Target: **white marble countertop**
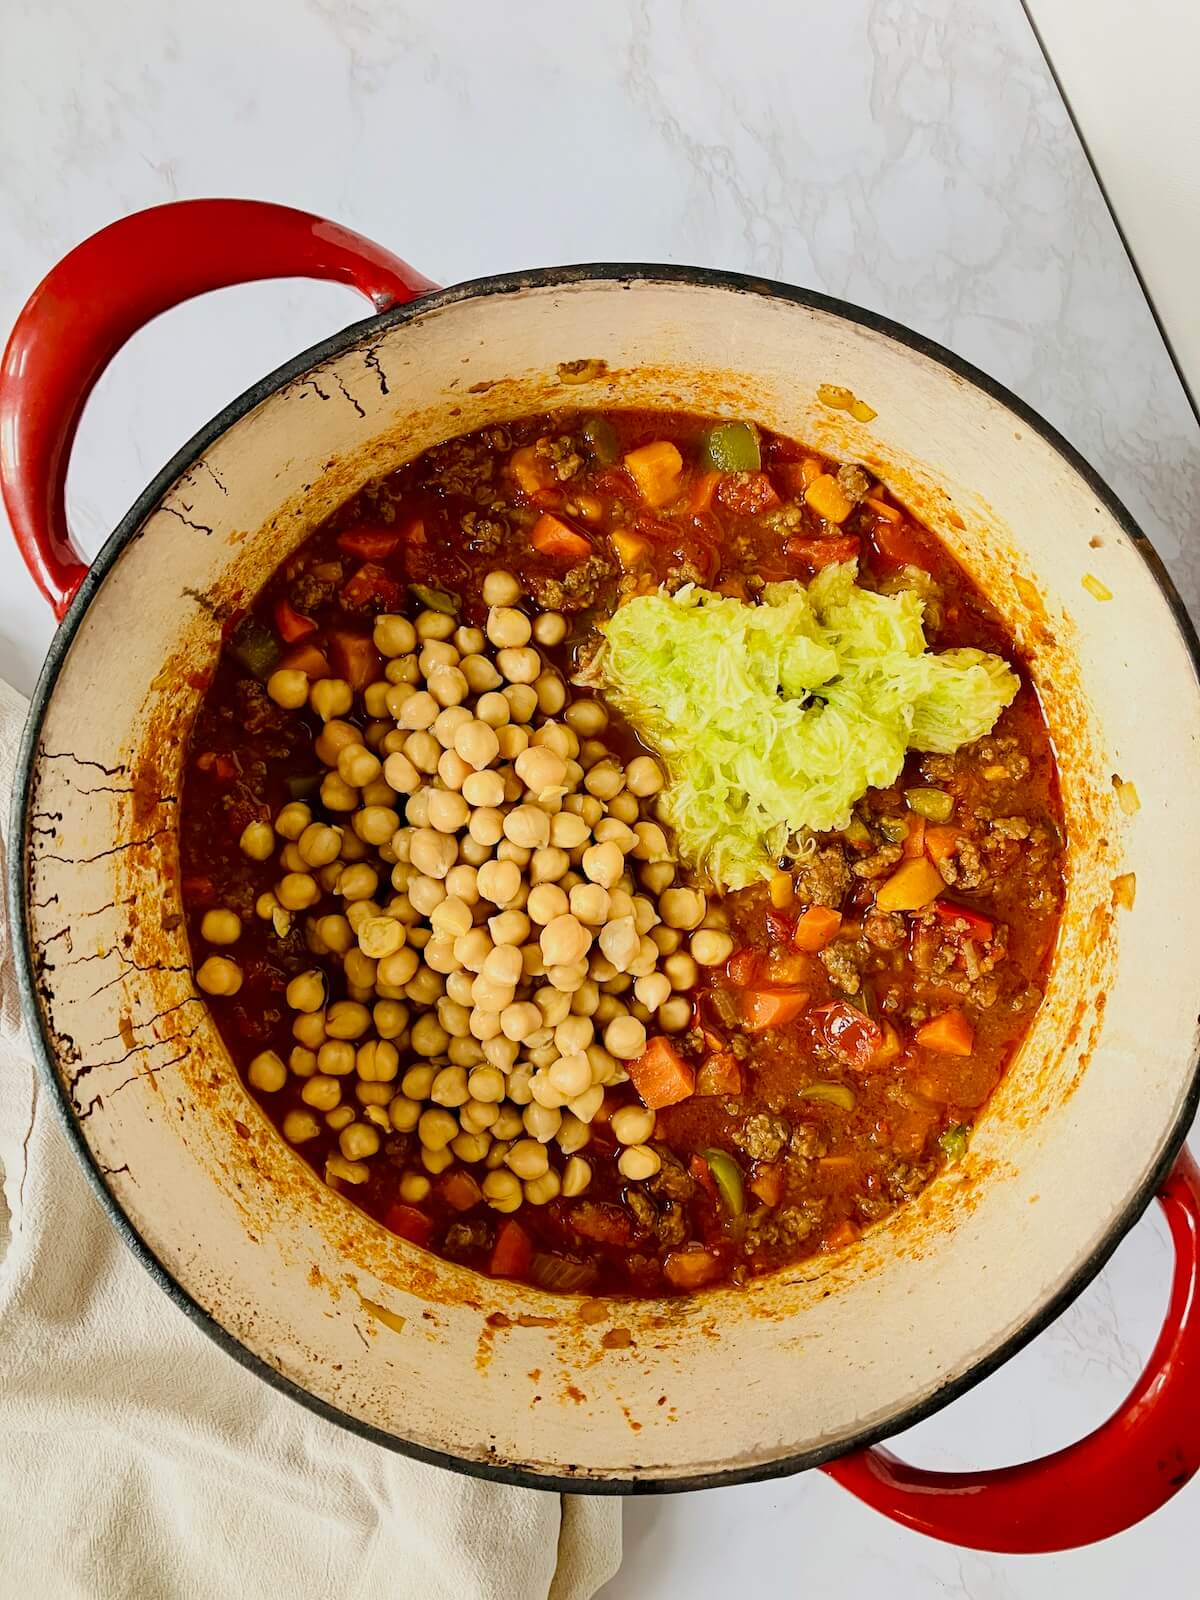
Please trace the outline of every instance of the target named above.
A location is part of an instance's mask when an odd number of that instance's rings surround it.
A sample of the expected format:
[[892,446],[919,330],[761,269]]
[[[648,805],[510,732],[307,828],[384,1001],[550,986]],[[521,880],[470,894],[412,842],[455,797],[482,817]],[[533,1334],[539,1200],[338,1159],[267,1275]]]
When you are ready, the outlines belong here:
[[[443,282],[519,266],[611,258],[705,263],[776,276],[870,305],[943,341],[1007,383],[1062,428],[1110,481],[1159,547],[1192,605],[1200,608],[1200,439],[1017,0],[842,0],[838,6],[785,8],[764,0],[615,0],[604,6],[339,0],[184,3],[50,0],[7,8],[0,78],[1,328],[6,329],[44,269],[82,237],[121,213],[175,197],[220,194],[266,197],[321,212],[379,239]],[[981,1600],[1056,1600],[1064,1593],[1119,1600],[1192,1568],[1198,1483],[1145,1525],[1090,1551],[1037,1560],[968,1555],[899,1531],[815,1473],[778,1483],[628,1504],[626,1565],[605,1600],[725,1597],[731,1584],[834,1599],[876,1589],[894,1600],[946,1594]],[[69,483],[72,525],[93,551],[154,471],[196,427],[254,378],[363,309],[346,290],[290,283],[229,291],[174,312],[136,338],[98,388],[82,427]],[[995,1465],[1045,1451],[1093,1427],[1125,1393],[1152,1343],[1165,1301],[1170,1252],[1154,1216],[1137,1227],[1094,1287],[1050,1330],[981,1387],[901,1441],[900,1449],[930,1466]],[[53,629],[9,543],[0,542],[0,672],[28,690]]]

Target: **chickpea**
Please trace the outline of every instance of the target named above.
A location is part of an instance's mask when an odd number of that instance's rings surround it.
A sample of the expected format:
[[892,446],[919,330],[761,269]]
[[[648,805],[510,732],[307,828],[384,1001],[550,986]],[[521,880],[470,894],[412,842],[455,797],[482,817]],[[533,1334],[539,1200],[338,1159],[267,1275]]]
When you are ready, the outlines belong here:
[[686,991],[695,987],[699,976],[696,962],[692,956],[682,951],[678,951],[665,958],[662,962],[662,971],[670,981],[673,988],[678,991]]
[[344,747],[339,753],[337,759],[337,772],[344,782],[353,787],[360,788],[374,780],[380,773],[382,769],[379,759],[363,745],[355,743]]
[[330,811],[349,812],[357,809],[359,802],[358,791],[344,782],[336,772],[331,772],[323,779],[320,789],[320,797],[325,808]]
[[581,1156],[572,1155],[565,1165],[561,1181],[561,1192],[565,1198],[574,1198],[584,1193],[590,1184],[592,1172],[589,1162]]
[[526,908],[531,921],[541,926],[547,925],[557,917],[567,914],[570,909],[570,905],[567,894],[554,883],[541,882],[537,884],[530,892]]
[[242,984],[242,973],[237,964],[228,958],[220,956],[209,956],[196,971],[196,982],[203,991],[211,995],[231,996],[237,993]]
[[734,941],[728,933],[709,929],[702,929],[694,934],[690,942],[690,951],[692,958],[701,966],[710,967],[722,965],[732,954]]
[[584,850],[580,863],[584,874],[588,880],[610,890],[619,880],[624,870],[624,858],[619,846],[613,840],[593,845]]
[[421,827],[416,830],[412,838],[410,854],[412,865],[421,873],[436,880],[444,879],[457,859],[458,851],[457,841],[454,837],[429,827]]
[[339,881],[339,893],[345,902],[368,901],[375,893],[379,885],[379,878],[374,869],[365,863],[360,862],[347,867],[343,872]]
[[429,640],[445,640],[450,638],[457,625],[456,620],[452,615],[431,609],[420,612],[415,621],[416,637],[423,642]]
[[548,648],[552,648],[562,643],[568,631],[565,618],[557,612],[543,612],[536,616],[533,623],[532,633],[536,642]]
[[428,810],[428,826],[441,834],[452,834],[466,826],[470,815],[470,808],[461,794],[452,790],[434,790],[429,793]]
[[655,1151],[646,1145],[631,1145],[624,1149],[618,1159],[618,1169],[623,1177],[631,1181],[639,1181],[648,1179],[656,1175],[661,1167],[661,1159]]
[[500,1011],[499,1019],[500,1029],[506,1039],[519,1043],[536,1033],[543,1025],[542,1016],[538,1007],[531,1002],[523,1001],[509,1004]]
[[481,1185],[483,1195],[489,1206],[502,1213],[510,1213],[516,1211],[523,1202],[523,1191],[521,1181],[511,1172],[501,1168],[486,1174]]
[[599,927],[604,924],[609,913],[609,893],[597,883],[586,883],[573,886],[570,891],[569,901],[571,913],[581,922],[590,927]]
[[496,568],[485,576],[482,586],[482,596],[485,603],[491,607],[508,607],[515,606],[521,598],[522,590],[518,580],[508,571]]
[[518,1177],[525,1180],[533,1180],[545,1174],[549,1169],[549,1156],[543,1144],[532,1138],[524,1138],[516,1141],[505,1155],[505,1165]]
[[318,1071],[326,1076],[333,1077],[346,1077],[355,1070],[356,1056],[353,1045],[345,1039],[327,1039],[320,1047],[317,1053]]
[[460,1067],[448,1066],[436,1072],[431,1086],[430,1097],[436,1104],[448,1107],[460,1107],[470,1098],[465,1070]]
[[401,1177],[399,1184],[399,1190],[400,1198],[407,1203],[418,1204],[427,1199],[431,1191],[431,1184],[428,1178],[422,1174],[414,1173],[404,1173]]
[[[442,747],[433,735],[427,729],[411,732],[402,744],[402,753],[406,755],[419,772],[430,775],[436,772],[442,751]],[[419,798],[420,790],[412,799]],[[409,800],[410,807],[414,800]]]
[[421,776],[413,762],[402,751],[395,751],[388,755],[383,767],[384,778],[391,788],[399,794],[413,795],[421,785]]
[[492,606],[489,611],[486,626],[487,637],[498,652],[508,648],[526,646],[529,642],[532,631],[529,619],[521,612],[510,606]]
[[632,1016],[621,1016],[613,1019],[605,1029],[604,1044],[610,1054],[622,1060],[632,1060],[642,1055],[646,1047],[646,1031],[644,1025]]
[[581,962],[586,958],[592,942],[592,933],[570,912],[555,917],[543,928],[539,941],[542,955],[548,969],[557,966],[568,966]]
[[550,825],[546,812],[536,805],[521,805],[515,807],[504,816],[503,829],[505,838],[522,849],[533,850],[548,846]]
[[383,805],[367,805],[353,815],[352,824],[355,833],[363,842],[378,848],[388,845],[398,828],[400,819],[396,811]]
[[309,682],[305,673],[295,669],[282,669],[274,672],[268,677],[266,685],[267,694],[277,704],[285,709],[294,710],[300,709],[308,703],[309,693]]
[[317,1057],[315,1052],[299,1045],[292,1047],[288,1057],[288,1065],[290,1069],[297,1077],[306,1078],[312,1076],[317,1070]]
[[469,694],[469,686],[465,676],[457,666],[436,666],[428,678],[428,693],[440,708],[459,707]]
[[385,679],[390,684],[396,685],[404,683],[415,686],[420,680],[420,674],[415,655],[407,653],[402,656],[388,661],[385,666]]
[[609,719],[605,706],[598,699],[576,698],[564,713],[567,725],[581,738],[594,738],[607,728]]
[[515,705],[512,709],[515,720],[525,722],[529,721],[538,705],[537,693],[531,687],[542,671],[542,663],[537,651],[531,647],[499,649],[496,658],[496,666],[510,685],[529,688],[530,701],[522,700],[520,704],[529,707],[524,716],[520,715]]
[[367,917],[357,931],[358,946],[362,954],[377,962],[383,958],[395,954],[403,946],[406,936],[404,926],[391,916]]
[[660,896],[659,909],[662,919],[668,926],[689,931],[698,927],[704,919],[707,908],[706,896],[699,890],[688,888],[672,888],[664,891]]
[[438,715],[441,707],[438,701],[426,690],[416,692],[404,700],[396,720],[399,726],[414,731],[428,731]]
[[315,1110],[326,1112],[335,1108],[341,1101],[341,1085],[335,1077],[319,1074],[305,1080],[301,1090],[301,1099]]
[[[522,783],[536,796],[565,787],[566,773],[566,764],[563,758],[545,746],[531,745],[515,759],[515,770]],[[547,825],[547,837],[542,843],[549,843],[549,825]]]
[[422,1147],[420,1154],[420,1159],[427,1172],[437,1175],[453,1164],[454,1157],[449,1147],[435,1150]]
[[292,978],[286,987],[285,996],[288,1006],[293,1010],[306,1013],[315,1013],[325,1005],[327,992],[325,974],[318,969],[311,969]]
[[363,1160],[376,1154],[380,1147],[380,1137],[378,1131],[368,1123],[351,1121],[339,1134],[339,1148],[347,1161],[355,1162]]
[[285,1114],[282,1126],[284,1137],[293,1145],[307,1142],[317,1137],[320,1131],[320,1126],[315,1116],[309,1111],[294,1109]]
[[521,872],[518,864],[508,859],[485,862],[479,869],[477,879],[478,892],[482,898],[502,907],[509,905],[515,900],[521,888]]
[[633,758],[626,769],[625,778],[628,791],[639,798],[646,798],[659,792],[663,788],[664,777],[658,762],[648,754]]
[[369,1040],[357,1049],[355,1060],[358,1076],[364,1083],[379,1084],[391,1083],[397,1076],[399,1061],[399,1053],[395,1045],[385,1040]]
[[455,942],[455,956],[462,966],[475,973],[481,972],[486,958],[492,947],[492,941],[488,932],[481,928],[474,928]]
[[493,809],[498,807],[504,802],[504,782],[499,773],[492,771],[471,771],[464,779],[462,786],[463,797],[471,807]]
[[653,1137],[656,1119],[653,1111],[638,1105],[627,1105],[613,1112],[609,1124],[612,1132],[620,1144],[628,1146],[646,1143]]
[[589,838],[591,830],[583,818],[570,811],[564,810],[551,817],[551,844],[565,851],[573,850],[585,845]]
[[224,908],[208,910],[202,919],[200,931],[203,939],[208,943],[220,946],[228,946],[237,942],[242,932],[241,920],[234,911]]
[[570,1112],[583,1123],[589,1124],[599,1111],[603,1103],[604,1091],[602,1086],[595,1084],[569,1103]]
[[327,1009],[325,1021],[326,1031],[333,1039],[352,1040],[361,1037],[370,1025],[370,1014],[365,1005],[355,1001],[345,1000],[336,1002]]
[[632,917],[626,916],[611,921],[599,932],[598,943],[603,956],[612,966],[614,971],[598,981],[603,981],[619,972],[625,971],[631,962],[637,959],[640,952],[640,940]]
[[581,1094],[591,1086],[592,1079],[591,1066],[585,1053],[581,1050],[562,1056],[548,1068],[549,1081],[560,1096],[559,1104],[564,1104]]
[[599,1004],[600,994],[598,984],[589,976],[580,985],[571,997],[571,1014],[592,1018]]
[[620,793],[625,783],[624,773],[617,762],[611,759],[604,759],[591,766],[584,777],[584,787],[590,795],[603,801],[609,801]]
[[430,640],[425,642],[418,656],[418,665],[422,673],[427,677],[439,666],[457,666],[459,659],[459,652],[453,644],[444,640]]
[[410,1035],[411,1048],[419,1055],[427,1057],[434,1057],[444,1052],[449,1041],[449,1035],[434,1015],[427,1013],[418,1017],[413,1024]]
[[484,961],[482,976],[500,986],[514,989],[523,976],[523,964],[519,948],[514,944],[496,944]]
[[309,697],[313,711],[325,722],[345,716],[353,706],[353,693],[348,682],[340,679],[330,678],[319,680],[312,684]]
[[681,995],[676,995],[662,1005],[657,1012],[658,1024],[664,1032],[675,1033],[681,1032],[690,1025],[692,1014],[692,1003]]
[[422,1113],[418,1122],[418,1134],[421,1145],[430,1150],[440,1150],[449,1145],[451,1139],[457,1136],[459,1130],[457,1120],[450,1111],[442,1108],[430,1108]]
[[400,615],[382,614],[376,618],[373,634],[373,642],[380,653],[386,657],[393,658],[406,655],[414,650],[416,643],[416,631],[408,619]]
[[275,846],[275,834],[269,823],[257,821],[247,825],[239,838],[239,846],[243,853],[252,860],[265,861],[273,854]]
[[271,1049],[260,1053],[253,1058],[247,1070],[247,1078],[252,1086],[263,1092],[272,1093],[277,1092],[285,1086],[288,1074],[286,1065],[278,1054]]
[[646,976],[638,978],[634,986],[634,992],[639,1002],[653,1012],[666,1002],[671,992],[670,980],[662,972],[655,972]]

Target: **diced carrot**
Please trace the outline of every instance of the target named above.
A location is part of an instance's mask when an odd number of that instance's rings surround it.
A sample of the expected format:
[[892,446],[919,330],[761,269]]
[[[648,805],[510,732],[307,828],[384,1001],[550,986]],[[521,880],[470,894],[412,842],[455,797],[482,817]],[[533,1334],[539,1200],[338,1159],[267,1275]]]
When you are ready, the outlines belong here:
[[926,853],[935,864],[941,863],[957,852],[962,837],[958,828],[948,825],[927,826],[924,835],[924,848]]
[[583,1201],[572,1208],[567,1217],[568,1226],[579,1235],[598,1243],[620,1245],[626,1245],[631,1242],[633,1234],[633,1223],[630,1214],[617,1204],[608,1202]]
[[628,572],[647,557],[651,549],[649,541],[634,534],[624,531],[614,531],[611,535],[611,541],[623,571]]
[[343,552],[367,561],[381,561],[393,555],[401,541],[401,531],[394,527],[358,526],[338,535],[337,544]]
[[343,604],[352,609],[374,603],[381,609],[391,611],[397,608],[402,597],[400,585],[381,567],[372,562],[365,562],[342,588],[340,596]]
[[761,966],[759,953],[749,948],[744,948],[733,953],[729,958],[726,965],[726,973],[731,983],[740,988],[747,987],[754,982]]
[[345,680],[356,693],[360,693],[379,676],[381,657],[371,638],[346,629],[333,632],[330,636],[330,657],[337,675]]
[[389,1207],[383,1218],[384,1226],[400,1237],[418,1246],[426,1247],[432,1237],[433,1223],[427,1215],[414,1207],[396,1202]]
[[953,937],[969,939],[982,944],[990,943],[994,937],[995,925],[990,918],[965,906],[940,900],[933,908],[939,922]]
[[867,495],[862,502],[877,515],[889,522],[898,522],[902,520],[902,512],[897,508],[875,497]]
[[438,1186],[441,1197],[449,1206],[458,1211],[465,1211],[480,1203],[483,1197],[477,1181],[468,1173],[454,1168],[443,1176]]
[[281,597],[276,603],[274,613],[276,628],[282,640],[286,643],[294,643],[309,636],[317,631],[317,624],[312,618],[297,612],[285,597]]
[[712,470],[701,474],[695,478],[691,486],[686,504],[686,508],[689,514],[695,515],[709,510],[722,475],[719,471]]
[[644,500],[653,507],[663,506],[676,497],[680,489],[683,463],[681,453],[671,441],[660,440],[652,442],[630,452],[624,458],[624,465],[632,476]]
[[562,511],[566,498],[564,493],[560,488],[552,488],[540,489],[529,497],[532,504],[543,510],[554,512]]
[[749,1189],[768,1206],[773,1207],[778,1205],[783,1193],[783,1172],[779,1167],[771,1165],[763,1165],[758,1167],[748,1185]]
[[905,860],[877,891],[876,904],[882,911],[909,911],[919,909],[932,901],[946,886],[935,865],[925,856],[917,859]]
[[673,1044],[662,1035],[650,1040],[644,1053],[636,1059],[627,1063],[627,1071],[637,1093],[648,1108],[657,1109],[675,1104],[691,1096],[696,1088],[695,1071],[680,1055]]
[[780,498],[767,474],[762,472],[740,472],[723,476],[716,490],[716,498],[719,503],[734,514],[751,516],[775,509],[781,504]]
[[801,465],[803,482],[805,489],[824,473],[824,467],[818,458],[808,456],[803,458]]
[[910,813],[908,820],[908,830],[902,847],[904,858],[911,859],[923,856],[925,851],[926,818],[916,813]]
[[533,1256],[532,1240],[520,1223],[509,1217],[500,1223],[489,1262],[488,1272],[495,1277],[523,1278],[527,1273]]
[[816,953],[826,948],[835,938],[841,926],[842,916],[840,912],[821,905],[811,905],[805,910],[797,921],[793,937],[793,943],[797,949],[810,953]]
[[791,906],[795,898],[793,879],[788,872],[781,869],[773,873],[769,883],[769,894],[772,905],[776,910],[784,910]]
[[784,545],[784,553],[790,560],[805,566],[813,571],[819,571],[832,564],[849,562],[859,557],[861,543],[858,537],[849,535],[841,537],[797,536],[788,539]]
[[280,658],[278,665],[280,669],[303,671],[311,680],[330,677],[332,672],[329,662],[324,653],[311,643],[300,643]]
[[871,1065],[875,1067],[889,1065],[898,1060],[901,1054],[901,1041],[897,1030],[890,1022],[883,1020],[878,1024],[883,1039],[871,1059]]
[[530,534],[531,543],[540,553],[565,564],[571,564],[586,560],[591,553],[592,547],[588,539],[573,529],[568,522],[548,511],[539,517]]
[[426,532],[424,519],[420,517],[412,517],[404,526],[402,532],[402,539],[406,546],[422,546],[427,544]]
[[743,1079],[740,1064],[732,1051],[719,1051],[705,1058],[697,1073],[695,1092],[696,1096],[740,1095],[743,1087]]
[[604,509],[603,502],[596,496],[590,493],[582,491],[574,491],[570,497],[570,504],[576,514],[586,522],[593,523],[598,523],[602,520]]
[[507,463],[507,469],[519,489],[524,493],[531,496],[538,490],[553,486],[554,478],[548,461],[538,456],[531,445],[515,450]]
[[974,1030],[972,1024],[959,1009],[951,1009],[933,1018],[922,1026],[915,1035],[917,1044],[924,1048],[955,1056],[970,1056],[974,1046]]
[[664,1260],[663,1275],[675,1290],[693,1291],[713,1282],[722,1275],[721,1259],[714,1252],[701,1249],[684,1249],[670,1252]]
[[846,520],[854,508],[853,502],[848,498],[835,478],[827,473],[822,473],[807,486],[804,499],[813,510],[827,521],[839,524]]
[[743,1025],[747,1031],[755,1032],[785,1025],[803,1011],[807,1005],[809,997],[806,991],[782,991],[748,990],[743,993],[741,1001],[741,1013]]
[[822,1248],[829,1250],[836,1250],[856,1241],[861,1236],[856,1226],[847,1220],[844,1220],[829,1231],[822,1241]]

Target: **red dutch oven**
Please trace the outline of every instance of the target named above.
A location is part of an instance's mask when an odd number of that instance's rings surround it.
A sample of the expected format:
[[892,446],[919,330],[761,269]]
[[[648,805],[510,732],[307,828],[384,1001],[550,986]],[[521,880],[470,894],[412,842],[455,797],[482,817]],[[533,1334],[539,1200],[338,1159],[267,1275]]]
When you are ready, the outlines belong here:
[[[1015,397],[944,349],[859,308],[777,283],[698,269],[608,265],[530,271],[442,289],[356,234],[295,210],[243,201],[193,201],[147,210],[97,233],[52,270],[21,312],[0,372],[0,476],[13,530],[30,571],[62,622],[35,694],[21,755],[9,855],[9,905],[27,1022],[68,1133],[119,1230],[162,1287],[237,1360],[301,1402],[387,1446],[439,1464],[536,1487],[603,1492],[671,1491],[759,1479],[818,1465],[889,1518],[954,1543],[1002,1552],[1059,1550],[1117,1533],[1186,1484],[1200,1461],[1200,1176],[1181,1144],[1196,1107],[1200,844],[1191,809],[1200,784],[1197,639],[1160,563],[1121,505],[1063,439]],[[585,1302],[481,1278],[391,1236],[326,1187],[275,1132],[243,1089],[192,979],[179,902],[176,819],[186,738],[228,615],[345,496],[445,437],[534,410],[618,404],[744,414],[874,470],[923,517],[989,593],[1027,656],[1058,749],[1069,844],[1067,908],[1041,1011],[959,1166],[852,1247],[752,1283],[671,1302]],[[67,458],[84,401],[109,359],[141,325],[192,295],[251,280],[298,275],[346,282],[370,299],[374,314],[286,364],[204,426],[147,488],[89,568],[72,544],[63,506]],[[1114,1415],[1086,1439],[1033,1463],[974,1474],[931,1473],[902,1463],[876,1442],[936,1410],[1016,1351],[1080,1292],[1155,1195],[1167,1216],[1177,1257],[1169,1310],[1146,1372]],[[849,387],[878,413],[869,424],[818,404],[820,383]],[[563,365],[584,358],[590,377],[568,386]]]

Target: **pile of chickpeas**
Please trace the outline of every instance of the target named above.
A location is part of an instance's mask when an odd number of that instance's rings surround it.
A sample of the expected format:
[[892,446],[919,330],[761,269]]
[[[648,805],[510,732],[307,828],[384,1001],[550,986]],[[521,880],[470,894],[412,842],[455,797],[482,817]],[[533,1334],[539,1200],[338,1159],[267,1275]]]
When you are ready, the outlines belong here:
[[[282,708],[311,707],[324,724],[314,748],[327,771],[320,786],[322,821],[304,801],[285,804],[273,823],[252,822],[240,838],[241,850],[258,862],[278,856],[279,880],[257,900],[256,913],[284,937],[301,916],[308,950],[341,963],[346,997],[333,1000],[325,971],[315,966],[287,984],[294,1042],[287,1058],[264,1050],[248,1066],[250,1084],[268,1095],[301,1078],[301,1101],[282,1121],[285,1138],[301,1146],[320,1134],[320,1118],[339,1135],[325,1177],[357,1186],[389,1133],[416,1134],[420,1153],[399,1178],[399,1198],[417,1205],[430,1194],[431,1180],[457,1162],[475,1175],[481,1199],[500,1213],[585,1193],[594,1176],[585,1152],[608,1089],[628,1081],[626,1065],[644,1052],[649,1030],[676,1034],[689,1027],[699,968],[724,963],[733,947],[721,913],[698,888],[680,884],[668,838],[653,815],[664,773],[648,754],[623,763],[603,742],[609,716],[599,699],[576,696],[542,652],[565,641],[567,621],[554,611],[528,615],[516,577],[494,570],[482,582],[487,629],[464,626],[450,610],[378,616],[372,637],[386,663],[357,706],[348,682],[276,670],[266,690]],[[638,1183],[658,1173],[654,1111],[626,1103],[610,1115],[622,1179]],[[243,977],[233,954],[210,954],[196,973],[199,986],[211,994],[236,994]],[[211,946],[235,949],[242,927],[233,910],[207,911],[200,935]]]

